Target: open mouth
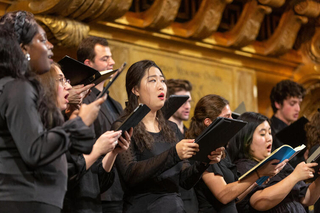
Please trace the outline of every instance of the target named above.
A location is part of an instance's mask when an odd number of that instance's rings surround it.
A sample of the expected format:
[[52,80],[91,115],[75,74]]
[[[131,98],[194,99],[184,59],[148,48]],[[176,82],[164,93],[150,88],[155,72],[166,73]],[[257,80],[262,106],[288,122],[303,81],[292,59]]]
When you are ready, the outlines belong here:
[[270,151],[271,151],[272,147],[272,144],[270,144],[267,146],[267,150]]
[[158,98],[163,99],[164,99],[164,93],[161,93],[158,97]]
[[69,93],[68,95],[67,93],[67,96],[66,94],[64,98],[67,100],[68,100]]

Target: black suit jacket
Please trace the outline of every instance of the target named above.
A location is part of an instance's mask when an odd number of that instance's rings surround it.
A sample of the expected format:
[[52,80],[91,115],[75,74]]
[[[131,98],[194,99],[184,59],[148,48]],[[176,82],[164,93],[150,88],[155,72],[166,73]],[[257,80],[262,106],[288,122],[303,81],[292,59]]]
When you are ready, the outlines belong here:
[[[114,114],[118,117],[122,112],[123,111],[122,107],[120,103],[116,101],[108,95],[106,102],[109,102],[113,107],[113,112],[109,112],[108,108],[106,103],[102,104],[97,118],[94,122],[94,125],[93,125],[97,140],[104,132],[111,130],[111,126],[112,124],[115,120],[111,114],[110,113]],[[83,104],[84,103],[88,104],[94,102],[96,98],[100,92],[100,91],[95,88],[93,88],[91,93],[83,100]]]

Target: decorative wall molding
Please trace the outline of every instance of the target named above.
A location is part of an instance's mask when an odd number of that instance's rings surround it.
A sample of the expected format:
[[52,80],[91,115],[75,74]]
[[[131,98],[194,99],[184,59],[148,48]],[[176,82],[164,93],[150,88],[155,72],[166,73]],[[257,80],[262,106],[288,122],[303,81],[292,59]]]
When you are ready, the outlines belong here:
[[285,12],[284,12],[280,20],[279,24],[274,33],[269,39],[263,42],[262,43],[264,49],[262,53],[265,55],[271,55],[273,56],[278,55],[282,55],[289,51],[292,48],[295,41],[298,33],[302,24],[306,24],[308,22],[308,18],[303,16],[296,15],[292,9],[289,10]]
[[189,21],[185,23],[180,23],[174,22],[171,27],[174,31],[176,35],[184,37],[190,37],[198,39],[203,39],[210,36],[217,30],[221,20],[221,17],[226,6],[228,4],[232,2],[232,0],[203,0],[199,9],[194,17]]
[[265,15],[271,13],[272,9],[267,6],[259,5],[256,0],[249,0],[245,5],[242,12],[240,17],[236,24],[230,31],[223,33],[218,32],[213,35],[214,39],[220,44],[226,46],[233,46],[238,48],[245,46],[249,44],[256,39],[257,35],[258,35],[261,24]]
[[51,16],[47,16],[37,15],[36,18],[39,23],[45,28],[48,35],[48,36],[55,38],[49,40],[54,44],[59,46],[70,47],[77,47],[83,38],[87,37],[89,35],[89,31],[90,29],[88,25],[77,21],[68,19]]

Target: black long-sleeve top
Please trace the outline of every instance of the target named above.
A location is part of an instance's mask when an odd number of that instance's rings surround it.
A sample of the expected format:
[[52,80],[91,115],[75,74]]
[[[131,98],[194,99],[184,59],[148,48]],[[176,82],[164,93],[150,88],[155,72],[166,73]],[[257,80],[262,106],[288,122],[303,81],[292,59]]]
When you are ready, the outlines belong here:
[[[170,202],[174,202],[170,206],[169,200],[166,200],[166,195],[171,196],[179,193],[179,185],[186,189],[189,189],[195,185],[207,167],[201,163],[197,162],[191,166],[189,163],[181,161],[178,155],[175,147],[176,143],[170,143],[165,141],[162,130],[158,133],[150,133],[154,139],[151,150],[146,150],[140,152],[133,139],[128,150],[122,153],[120,153],[116,161],[120,176],[125,186],[125,199],[124,212],[138,212],[134,209],[140,209],[141,212],[147,211],[152,212],[184,212],[178,207],[174,206],[178,201],[175,204],[174,199],[182,199],[179,197],[173,196]],[[169,123],[176,132],[179,131],[176,125],[169,121]],[[164,202],[160,202],[162,198]],[[149,203],[144,203],[148,200]],[[148,197],[153,199],[148,199]]]
[[[43,126],[40,116],[37,110],[37,103],[38,95],[35,89],[29,81],[17,79],[10,79],[10,77],[0,78],[0,183],[0,201],[31,201],[42,202],[62,208],[63,199],[67,188],[67,164],[65,152],[72,146],[75,150],[82,147],[82,144],[93,144],[94,134],[91,129],[84,124],[80,117],[67,122],[62,126],[47,130]],[[86,146],[87,148],[81,150],[87,153],[91,152],[91,146]]]

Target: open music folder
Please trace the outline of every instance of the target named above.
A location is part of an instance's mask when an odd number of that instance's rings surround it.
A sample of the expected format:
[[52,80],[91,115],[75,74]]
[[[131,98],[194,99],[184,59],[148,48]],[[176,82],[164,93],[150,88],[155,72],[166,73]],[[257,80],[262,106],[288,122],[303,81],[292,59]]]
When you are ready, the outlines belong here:
[[93,83],[96,85],[110,78],[112,74],[113,74],[118,70],[108,70],[102,71],[100,72],[93,68],[86,65],[81,62],[66,55],[63,59],[62,59],[57,63],[60,65],[65,77],[71,81],[71,85],[73,86],[81,84],[87,85]]

